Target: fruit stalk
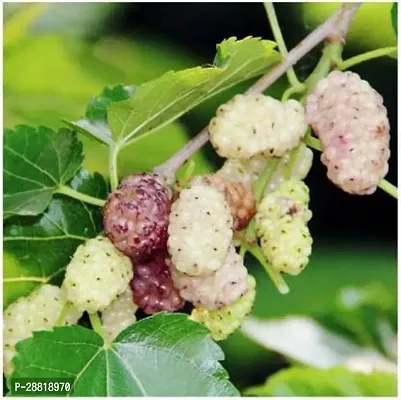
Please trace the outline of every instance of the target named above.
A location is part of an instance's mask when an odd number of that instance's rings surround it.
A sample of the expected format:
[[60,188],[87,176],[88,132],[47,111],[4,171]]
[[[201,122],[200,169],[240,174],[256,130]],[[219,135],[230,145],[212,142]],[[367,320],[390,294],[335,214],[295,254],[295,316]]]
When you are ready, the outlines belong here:
[[57,193],[62,194],[83,202],[93,205],[97,206],[102,207],[105,205],[106,201],[102,199],[97,198],[84,194],[64,185],[61,185],[56,192]]

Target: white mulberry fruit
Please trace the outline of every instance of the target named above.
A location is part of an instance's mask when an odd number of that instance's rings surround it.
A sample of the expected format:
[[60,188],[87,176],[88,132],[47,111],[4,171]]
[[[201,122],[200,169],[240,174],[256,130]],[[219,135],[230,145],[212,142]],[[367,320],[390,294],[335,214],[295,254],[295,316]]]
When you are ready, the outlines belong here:
[[138,308],[133,299],[133,294],[130,286],[128,286],[126,290],[118,296],[102,313],[102,320],[104,333],[108,342],[112,342],[119,333],[136,321],[136,316],[135,314]]
[[258,207],[258,211],[255,218],[256,222],[256,233],[260,239],[262,252],[275,270],[279,272],[284,272],[293,275],[297,275],[305,268],[308,263],[311,252],[312,240],[307,224],[313,213],[308,209],[309,197],[309,190],[303,182],[294,179],[290,179],[279,184],[276,191],[265,195]]
[[211,142],[218,154],[223,157],[237,159],[247,159],[259,153],[263,153],[268,156],[281,156],[287,151],[297,146],[305,134],[307,126],[305,119],[303,106],[295,100],[289,100],[283,103],[271,97],[260,94],[250,94],[248,95],[236,95],[233,99],[219,107],[215,117],[210,121],[209,130]]
[[130,259],[116,249],[110,241],[104,237],[99,236],[87,241],[78,247],[71,261],[67,267],[66,273],[62,288],[65,292],[66,298],[74,304],[77,309],[91,313],[102,311],[109,306],[112,301],[120,294],[124,292],[133,276],[133,269]]
[[[32,332],[44,330],[51,330],[55,325],[67,301],[61,292],[59,287],[47,284],[32,292],[29,296],[20,298],[16,301],[7,307],[3,314],[3,341],[4,346],[3,359],[3,364],[5,375],[10,376],[14,369],[12,360],[17,353],[15,346],[18,342],[31,336]],[[70,306],[62,325],[71,325],[76,323],[83,314],[71,306]]]
[[[232,181],[239,182],[244,184],[251,185],[257,180],[270,159],[260,154],[245,160],[238,160],[230,159],[226,160],[221,168],[217,171],[215,175]],[[294,157],[293,163],[289,172],[289,176],[298,180],[304,180],[308,174],[312,166],[313,160],[313,152],[302,142]],[[265,194],[276,190],[278,184],[286,178],[286,169],[288,168],[291,154],[286,153],[281,158],[277,167],[265,190]]]
[[227,159],[224,163],[222,167],[216,172],[215,176],[220,176],[224,178],[232,181],[239,182],[244,184],[251,185],[258,179],[259,175],[265,167],[268,160],[264,155],[259,154],[247,159],[240,160],[238,159]]
[[215,189],[208,186],[194,186],[180,191],[180,196],[173,204],[170,216],[168,247],[174,266],[180,271],[192,276],[209,275],[221,267],[226,257],[233,235],[232,227],[233,221],[229,207],[222,194]]
[[172,312],[181,309],[184,305],[184,300],[182,299],[178,290],[174,285],[171,275],[171,271],[172,267],[171,262],[166,252],[160,252],[154,255],[153,259],[145,262],[135,264],[135,274],[131,284],[134,302],[147,314],[153,314],[162,311],[168,311]]
[[[290,153],[285,154],[281,159],[276,169],[265,190],[265,194],[271,192],[275,191],[280,183],[286,179],[286,174],[288,174],[288,178],[293,178],[299,180],[304,180],[308,174],[312,166],[313,160],[313,153],[311,149],[307,147],[304,143],[301,143],[299,148],[295,149],[296,153],[292,156],[295,160],[290,160],[291,155]],[[286,171],[289,167],[292,169],[288,172]],[[290,161],[293,165],[289,166]]]
[[230,246],[226,259],[222,267],[211,275],[204,277],[194,277],[180,272],[173,268],[172,273],[175,286],[179,289],[181,296],[186,300],[192,302],[195,307],[202,307],[211,310],[223,307],[234,302],[248,291],[247,270],[243,264],[242,257],[237,254],[234,247]]
[[130,176],[124,179],[116,190],[110,194],[106,204],[103,209],[103,218],[105,233],[115,246],[126,255],[136,261],[150,258],[153,252],[166,248],[167,238],[168,217],[171,209],[172,193],[170,189],[164,185],[164,181],[159,175],[150,173],[142,173]]
[[189,318],[195,321],[204,324],[209,330],[212,338],[217,341],[226,339],[231,334],[240,327],[245,318],[251,311],[255,300],[256,290],[255,291],[256,282],[252,275],[248,275],[248,291],[241,297],[232,304],[216,310],[208,310],[204,308],[194,308]]
[[200,185],[205,185],[210,186],[220,192],[224,197],[230,208],[230,211],[233,218],[233,230],[241,230],[246,227],[256,212],[256,206],[252,187],[249,185],[229,180],[217,175],[207,175],[203,176],[198,176],[191,179],[190,184],[191,186]]
[[383,98],[368,83],[360,78],[358,74],[351,72],[332,71],[327,78],[320,80],[313,93],[308,96],[306,103],[307,119],[320,139],[323,149],[321,160],[328,170],[328,176],[331,181],[343,190],[352,194],[364,195],[371,194],[375,191],[379,182],[388,172],[390,128],[386,109],[383,103]]

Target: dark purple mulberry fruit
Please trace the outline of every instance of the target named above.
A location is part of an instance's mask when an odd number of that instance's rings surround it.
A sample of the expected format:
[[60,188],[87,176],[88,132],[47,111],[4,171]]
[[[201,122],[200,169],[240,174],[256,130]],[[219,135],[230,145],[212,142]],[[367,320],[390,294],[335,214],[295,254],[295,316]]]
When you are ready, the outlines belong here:
[[137,263],[134,268],[134,277],[131,284],[134,302],[147,314],[153,314],[162,311],[168,311],[172,312],[181,309],[184,305],[184,301],[181,297],[178,290],[174,286],[171,274],[171,261],[166,252],[161,251],[155,255],[152,260],[145,262]]
[[166,249],[167,237],[168,217],[171,209],[172,191],[164,185],[164,181],[159,175],[150,173],[142,173],[132,175],[124,179],[116,190],[110,194],[106,204],[103,209],[103,220],[105,233],[117,248],[135,261],[149,259],[154,251]]

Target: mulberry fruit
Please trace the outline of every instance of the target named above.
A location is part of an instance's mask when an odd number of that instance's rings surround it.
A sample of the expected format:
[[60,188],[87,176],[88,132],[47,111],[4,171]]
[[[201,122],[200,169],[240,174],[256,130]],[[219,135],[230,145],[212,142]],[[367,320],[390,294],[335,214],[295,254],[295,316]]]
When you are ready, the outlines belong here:
[[364,195],[371,194],[375,191],[379,182],[387,173],[388,169],[390,128],[386,109],[383,104],[383,98],[365,81],[361,80],[357,73],[334,71],[318,83],[314,92],[308,96],[306,103],[307,119],[320,139],[323,149],[321,160],[328,170],[328,176],[331,181],[343,190],[352,194]]
[[303,182],[293,179],[279,183],[277,190],[264,196],[263,200],[258,207],[258,211],[255,218],[256,222],[256,233],[260,239],[262,251],[265,256],[275,270],[279,272],[284,272],[294,275],[299,274],[306,266],[309,260],[309,256],[311,252],[312,240],[307,224],[313,213],[308,209],[309,197],[309,190]]
[[258,179],[259,175],[265,167],[268,160],[265,156],[261,155],[256,155],[250,158],[242,160],[236,159],[230,159],[226,160],[221,168],[217,171],[215,175],[222,177],[231,181],[239,182],[247,185],[251,185]]
[[[269,159],[260,154],[245,160],[238,160],[230,159],[226,160],[221,168],[217,171],[215,175],[232,181],[239,182],[244,184],[251,185],[259,178],[259,176],[266,166]],[[313,152],[302,142],[294,157],[288,176],[300,180],[304,180],[308,174],[312,166],[313,158]],[[286,177],[286,170],[289,166],[290,158],[291,154],[287,153],[281,158],[275,171],[266,188],[265,193],[273,192],[277,187]]]
[[247,269],[244,267],[242,258],[235,251],[235,249],[232,245],[229,250],[223,266],[210,276],[204,277],[195,277],[184,274],[174,269],[172,274],[175,286],[179,289],[182,297],[186,300],[192,302],[195,307],[202,307],[211,310],[223,307],[234,302],[248,290]]
[[[307,147],[304,143],[301,143],[295,154],[291,156],[295,159],[290,161],[293,165],[289,166],[290,158],[290,153],[285,154],[280,161],[272,177],[269,182],[265,191],[265,194],[275,191],[280,183],[286,179],[286,173],[288,178],[293,178],[297,180],[304,180],[308,174],[312,166],[313,160],[313,154],[312,150]],[[289,167],[292,169],[288,172],[286,171]]]
[[262,251],[274,269],[279,272],[283,272],[292,275],[297,275],[307,266],[311,252],[312,240],[308,227],[300,218],[294,218],[286,216],[281,218],[269,231],[267,235],[262,236],[261,241]]
[[65,292],[66,298],[74,304],[78,310],[92,313],[105,310],[117,296],[125,291],[133,275],[132,265],[130,259],[119,252],[107,238],[99,236],[97,238],[91,239],[79,246],[67,268],[65,277],[62,288]]
[[254,303],[256,292],[255,288],[256,284],[255,279],[250,275],[248,275],[248,291],[236,301],[230,305],[217,310],[208,310],[204,308],[195,308],[191,314],[190,319],[203,324],[208,328],[213,339],[217,341],[226,339],[231,334],[240,327],[245,318],[251,311]]
[[[3,338],[4,350],[3,355],[4,371],[6,376],[10,376],[14,369],[12,361],[17,352],[15,347],[18,342],[31,336],[32,332],[44,330],[51,330],[56,324],[60,314],[67,302],[60,290],[57,286],[46,284],[37,289],[28,296],[20,298],[15,302],[8,306],[3,315]],[[74,308],[76,307],[70,307],[62,325],[71,325],[76,323],[83,314]]]
[[200,176],[193,178],[190,182],[191,186],[200,185],[206,185],[212,187],[224,195],[224,197],[230,208],[230,211],[233,218],[233,230],[241,230],[248,225],[249,222],[256,213],[256,206],[252,187],[242,183],[231,181],[216,175],[209,175],[207,176]]
[[308,209],[309,199],[309,189],[304,182],[291,178],[280,183],[274,192],[265,194],[261,202],[258,207],[258,211],[255,218],[256,220],[256,229],[260,231],[267,230],[269,226],[273,226],[281,218],[287,215],[294,217],[298,217],[306,223],[311,219],[312,215],[311,211]]
[[217,153],[223,157],[237,159],[247,159],[259,153],[263,153],[269,157],[276,156],[281,156],[287,151],[297,146],[305,134],[307,126],[305,119],[303,106],[295,100],[289,100],[283,103],[273,98],[259,94],[251,95],[237,95],[231,100],[218,108],[216,115],[210,122],[209,127],[210,139]]
[[206,186],[194,186],[180,191],[180,196],[173,204],[170,218],[168,247],[174,266],[180,271],[192,276],[209,275],[221,267],[226,257],[233,235],[232,227],[233,221],[229,207],[222,194],[213,188]]
[[172,193],[170,189],[165,186],[162,178],[158,174],[144,173],[135,174],[124,179],[116,190],[111,193],[103,210],[103,218],[105,233],[117,248],[132,259],[138,261],[150,258],[154,251],[166,248],[167,238],[168,217],[171,209]]
[[153,314],[162,311],[176,311],[180,309],[184,306],[184,301],[181,297],[178,290],[174,286],[171,274],[171,261],[165,252],[158,252],[151,261],[144,262],[135,264],[135,274],[131,284],[134,302],[147,314]]
[[128,286],[125,292],[117,296],[117,297],[102,313],[102,320],[105,336],[108,342],[112,342],[119,333],[136,321],[136,312],[138,307],[133,300],[133,294],[130,286]]

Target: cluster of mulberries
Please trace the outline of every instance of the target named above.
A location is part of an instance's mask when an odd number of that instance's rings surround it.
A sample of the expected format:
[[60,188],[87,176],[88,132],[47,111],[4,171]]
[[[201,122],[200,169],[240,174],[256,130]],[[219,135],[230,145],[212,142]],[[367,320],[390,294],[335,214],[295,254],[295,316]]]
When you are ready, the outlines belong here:
[[332,182],[348,193],[361,195],[374,193],[379,182],[386,174],[388,170],[389,146],[389,122],[387,116],[387,111],[383,104],[383,99],[368,83],[360,78],[357,73],[334,71],[326,78],[321,80],[317,85],[314,92],[308,96],[306,104],[307,119],[320,139],[323,149],[323,153],[321,159],[328,169],[328,177]]
[[303,106],[295,100],[289,100],[283,103],[271,97],[260,94],[250,94],[248,95],[236,95],[233,99],[219,107],[215,116],[210,122],[209,127],[210,139],[216,151],[220,156],[233,159],[248,159],[257,154],[264,154],[268,157],[281,156],[286,152],[297,146],[305,134],[307,127],[305,122]]
[[132,307],[138,307],[148,314],[153,314],[160,311],[175,311],[183,307],[184,302],[174,285],[171,276],[171,262],[167,251],[168,227],[173,195],[171,190],[160,175],[151,173],[138,173],[125,178],[118,187],[109,197],[103,211],[105,233],[115,246],[131,259],[134,276],[130,283],[130,290],[132,294]]
[[[382,97],[355,73],[334,71],[318,83],[314,92],[306,98],[306,112],[297,100],[282,102],[261,94],[238,95],[220,107],[208,127],[212,144],[219,155],[228,159],[216,174],[192,178],[187,187],[174,194],[160,175],[152,173],[138,173],[125,178],[114,192],[110,194],[103,209],[104,236],[99,236],[79,246],[66,269],[66,275],[61,288],[47,284],[9,306],[4,312],[3,334],[4,342],[4,370],[7,377],[12,373],[17,343],[39,330],[49,330],[57,324],[66,325],[77,323],[83,312],[101,313],[106,340],[110,343],[123,330],[136,321],[136,312],[139,307],[147,314],[182,309],[186,300],[194,305],[190,318],[206,326],[215,340],[222,340],[238,328],[252,308],[255,298],[255,280],[248,272],[234,246],[234,233],[238,239],[253,217],[262,253],[276,272],[297,275],[307,266],[311,252],[312,240],[307,224],[313,214],[309,209],[309,189],[303,182],[312,165],[313,152],[301,142],[309,123],[321,141],[323,149],[321,160],[327,166],[329,179],[345,191],[354,194],[371,194],[388,171],[389,145],[389,123]],[[266,167],[270,167],[276,157],[280,158],[267,184],[260,204],[256,204],[252,187]]]
[[[247,185],[212,175],[192,179],[188,188],[182,190],[173,205],[170,217],[168,247],[172,260],[171,269],[173,281],[182,298],[192,303],[195,307],[194,314],[202,310],[219,312],[231,306],[249,292],[248,272],[243,263],[242,257],[237,254],[232,242],[233,230],[247,225],[254,213],[255,204],[251,188]],[[237,323],[229,325],[225,328],[225,337],[234,331],[246,315],[245,313],[236,319]],[[207,321],[198,320],[208,326]]]
[[293,275],[298,275],[306,266],[309,260],[309,256],[311,252],[312,240],[307,224],[312,215],[308,208],[309,198],[309,191],[306,185],[301,181],[293,179],[289,179],[280,183],[275,191],[265,195],[258,207],[258,211],[256,215],[256,228],[257,234],[260,239],[261,246],[263,253],[274,269],[278,272],[284,272]]
[[[3,340],[4,346],[3,359],[4,371],[6,376],[10,376],[14,369],[12,361],[16,354],[16,349],[15,347],[18,342],[31,336],[32,332],[44,330],[51,330],[56,324],[64,307],[66,306],[67,301],[59,287],[47,284],[32,292],[29,296],[20,298],[5,309],[3,316]],[[70,305],[63,321],[59,321],[61,325],[71,325],[76,323],[83,313]]]

